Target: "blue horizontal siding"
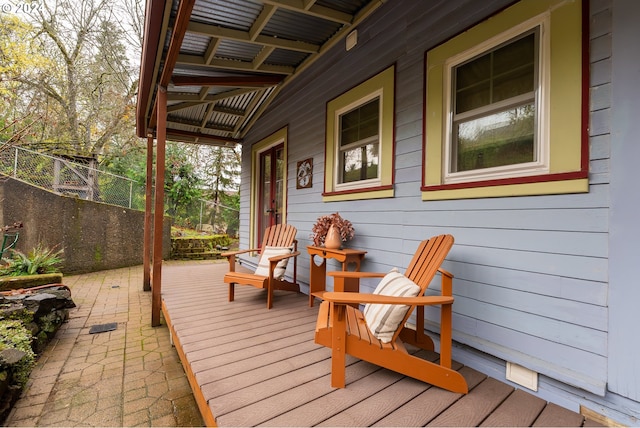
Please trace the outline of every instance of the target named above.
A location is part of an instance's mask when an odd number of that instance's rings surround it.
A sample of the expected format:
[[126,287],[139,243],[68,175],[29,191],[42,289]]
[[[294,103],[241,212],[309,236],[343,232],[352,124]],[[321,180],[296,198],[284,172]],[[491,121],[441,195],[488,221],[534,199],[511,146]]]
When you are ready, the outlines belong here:
[[[393,267],[406,268],[420,240],[442,233],[454,234],[456,242],[444,267],[454,273],[454,324],[455,340],[499,358],[522,365],[566,384],[604,395],[607,379],[609,216],[609,194],[611,111],[611,37],[605,9],[598,10],[589,59],[593,63],[590,138],[590,193],[422,202],[421,197],[423,138],[424,52],[503,7],[512,1],[433,1],[395,0],[386,4],[358,28],[359,44],[347,53],[341,43],[286,87],[247,136],[243,152],[241,243],[247,243],[251,158],[251,145],[286,125],[289,133],[287,199],[287,219],[298,228],[299,250],[298,279],[308,284],[310,262],[305,250],[316,217],[337,211],[355,224],[356,236],[349,246],[367,251],[362,270],[386,272]],[[396,66],[395,198],[324,203],[322,197],[324,180],[326,103],[395,62]],[[314,158],[313,188],[295,189],[295,167],[299,159]],[[373,290],[376,280],[363,280],[362,291]],[[337,262],[329,260],[328,269],[341,269]]]

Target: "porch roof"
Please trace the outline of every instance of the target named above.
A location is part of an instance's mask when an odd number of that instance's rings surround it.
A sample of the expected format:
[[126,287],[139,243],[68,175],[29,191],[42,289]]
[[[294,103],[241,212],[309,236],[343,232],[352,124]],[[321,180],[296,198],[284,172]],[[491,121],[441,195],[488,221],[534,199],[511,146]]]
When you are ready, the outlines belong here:
[[167,87],[167,138],[176,141],[225,146],[237,144],[274,99],[280,90],[349,33],[355,27],[387,0],[148,0],[146,13],[137,110],[137,133],[140,138],[156,133],[157,86]]

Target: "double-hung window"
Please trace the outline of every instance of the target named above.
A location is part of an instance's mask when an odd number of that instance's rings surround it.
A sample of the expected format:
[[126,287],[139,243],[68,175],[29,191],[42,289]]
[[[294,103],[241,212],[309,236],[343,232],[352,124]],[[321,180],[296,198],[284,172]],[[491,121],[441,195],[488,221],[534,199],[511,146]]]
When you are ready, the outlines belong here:
[[395,65],[389,67],[338,96],[327,103],[325,176],[323,201],[332,201],[381,198],[394,197],[393,181],[395,125],[394,93],[395,87]]
[[425,57],[425,145],[422,193],[423,200],[433,200],[588,192],[588,145],[585,115],[588,105],[584,98],[583,58],[584,48],[582,3],[578,1],[549,0],[544,2],[532,1],[518,2],[489,19],[429,50]]
[[337,171],[338,175],[338,188],[347,186],[351,183],[361,183],[367,180],[379,180],[379,174],[380,134],[379,130],[380,122],[380,99],[378,95],[373,98],[342,114],[338,113],[339,129],[339,140],[338,151],[339,167]]
[[451,98],[451,130],[448,145],[448,168],[447,181],[453,181],[457,178],[512,171],[518,168],[541,165],[541,143],[537,128],[539,107],[537,93],[539,85],[539,39],[540,27],[536,28],[503,43],[488,51],[450,67],[452,85]]

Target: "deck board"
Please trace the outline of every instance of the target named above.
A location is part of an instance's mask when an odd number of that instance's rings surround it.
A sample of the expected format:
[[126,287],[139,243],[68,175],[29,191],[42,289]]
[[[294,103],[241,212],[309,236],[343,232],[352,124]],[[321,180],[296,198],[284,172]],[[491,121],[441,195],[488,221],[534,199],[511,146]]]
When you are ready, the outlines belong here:
[[[585,421],[581,415],[559,407],[455,362],[454,366],[467,380],[470,392],[466,395],[449,392],[347,355],[346,388],[338,389],[330,387],[331,354],[329,349],[315,344],[313,339],[319,305],[308,307],[308,298],[305,294],[280,291],[274,292],[274,307],[266,310],[266,292],[249,286],[236,286],[234,302],[228,302],[228,288],[222,279],[228,268],[226,264],[210,262],[170,262],[164,264],[162,294],[164,315],[171,328],[174,341],[205,421],[222,426],[378,426],[581,426]],[[432,361],[438,355],[421,351],[417,354]]]

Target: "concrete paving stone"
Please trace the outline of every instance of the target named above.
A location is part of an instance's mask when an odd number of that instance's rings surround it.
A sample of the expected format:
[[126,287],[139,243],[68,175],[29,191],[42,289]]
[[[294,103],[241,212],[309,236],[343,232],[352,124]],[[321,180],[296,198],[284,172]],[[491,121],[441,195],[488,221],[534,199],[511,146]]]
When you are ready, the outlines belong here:
[[149,412],[152,419],[157,419],[163,416],[169,415],[173,416],[174,408],[174,404],[169,400],[163,399],[159,399],[149,407]]
[[123,397],[121,393],[108,396],[104,396],[100,392],[99,397],[97,404],[97,410],[99,411],[111,408],[116,408],[121,409],[123,402]]
[[147,388],[145,387],[141,387],[139,388],[133,389],[128,391],[124,391],[123,396],[125,398],[123,398],[125,402],[132,401],[141,398],[147,397]]
[[163,396],[169,391],[169,387],[167,382],[159,382],[161,383],[156,383],[152,385],[148,385],[147,388],[147,396],[152,397],[160,398],[164,398]]
[[[147,410],[140,410],[130,414],[125,414],[123,417],[123,426],[131,427],[136,426],[150,426],[150,420],[149,415]],[[169,424],[165,426],[173,426]]]
[[27,407],[23,406],[13,408],[11,416],[12,416],[11,420],[20,420],[37,418],[41,413],[44,407],[44,404],[36,404]]
[[127,359],[131,359],[138,358],[138,357],[142,358],[148,354],[149,352],[150,351],[135,350],[132,352],[131,353],[128,349],[125,354]]
[[190,387],[189,383],[186,377],[186,376],[183,378],[177,378],[168,380],[170,390],[177,389],[183,387]]
[[170,388],[162,397],[162,398],[174,401],[178,401],[183,400],[187,398],[193,399],[193,394],[190,386],[186,386],[181,388]]
[[62,367],[55,367],[55,365],[49,366],[51,365],[46,365],[38,361],[32,371],[30,375],[30,379],[42,379],[46,380],[46,378],[53,377],[57,377]]
[[85,424],[96,427],[107,427],[122,426],[122,408],[119,406],[106,409],[100,410],[87,416],[83,421],[83,425]]
[[134,373],[141,372],[139,371],[144,371],[145,369],[142,358],[137,358],[139,359],[131,360],[127,359],[125,362],[124,373],[125,371],[125,376],[128,376]]
[[166,378],[163,373],[156,372],[152,372],[150,375],[144,378],[144,381],[148,388],[149,387],[154,387],[159,384],[166,383],[168,382]]
[[176,424],[181,427],[199,427],[204,426],[204,422],[198,408],[192,393],[190,395],[174,400]]
[[129,372],[125,371],[127,377],[127,381],[130,382],[132,381],[143,380],[148,376],[152,374],[152,372],[147,370],[139,370],[139,371],[129,373]]
[[146,385],[144,381],[144,378],[132,380],[127,377],[123,385],[124,391],[129,391],[140,388],[146,388]]
[[173,415],[167,415],[153,420],[151,420],[151,426],[154,427],[159,427],[174,426],[176,423],[175,419]]
[[23,395],[26,396],[45,394],[49,394],[52,390],[55,384],[56,378],[55,376],[50,376],[50,377],[39,379],[38,382],[32,382],[26,386],[23,391]]
[[50,394],[48,393],[43,393],[41,394],[32,394],[22,395],[20,399],[13,407],[26,407],[34,405],[45,404]]
[[66,384],[77,383],[77,381],[81,378],[82,372],[80,371],[72,371],[74,372],[59,373],[57,382],[60,384]]
[[69,424],[69,417],[68,419],[69,408],[66,408],[58,410],[50,411],[45,411],[39,419],[38,422],[40,426],[50,426],[54,425],[58,423],[65,423]]
[[126,415],[145,409],[149,409],[150,406],[156,402],[156,398],[152,397],[144,397],[139,399],[128,402],[124,402],[123,406],[124,412],[123,414]]
[[152,361],[161,360],[162,358],[162,353],[157,351],[149,351],[146,355],[142,356],[145,363]]
[[91,415],[96,412],[97,404],[94,400],[90,402],[87,402],[83,404],[77,405],[71,405],[69,412],[69,419],[73,421],[80,421],[84,420],[87,416]]
[[92,388],[90,389],[85,389],[78,392],[74,395],[71,401],[71,405],[75,407],[81,405],[88,403],[96,403],[98,399],[98,391]]

